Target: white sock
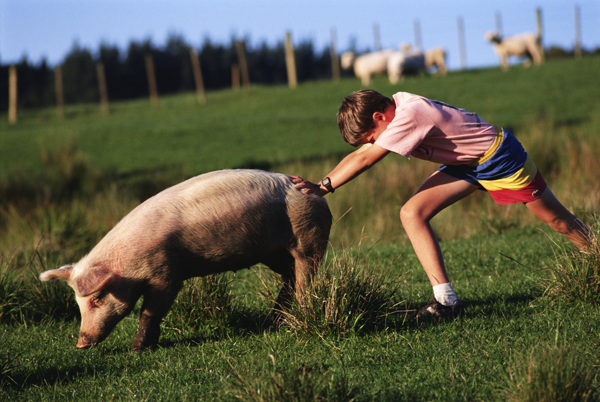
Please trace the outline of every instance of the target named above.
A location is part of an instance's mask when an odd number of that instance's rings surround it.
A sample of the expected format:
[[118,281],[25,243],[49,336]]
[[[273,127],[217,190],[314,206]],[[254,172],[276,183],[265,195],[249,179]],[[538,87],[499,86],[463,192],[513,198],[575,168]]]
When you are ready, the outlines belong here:
[[433,286],[434,296],[437,301],[442,305],[449,306],[453,304],[457,299],[457,297],[451,284],[452,283],[446,283]]

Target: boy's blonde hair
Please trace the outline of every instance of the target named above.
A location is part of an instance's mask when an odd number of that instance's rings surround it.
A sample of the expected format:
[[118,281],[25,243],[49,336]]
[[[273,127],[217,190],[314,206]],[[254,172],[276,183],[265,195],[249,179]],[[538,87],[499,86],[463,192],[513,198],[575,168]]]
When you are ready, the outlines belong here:
[[389,98],[373,90],[359,90],[344,98],[337,114],[337,119],[340,130],[343,137],[346,142],[355,147],[362,145],[362,139],[366,133],[375,127],[372,115],[376,112],[380,112],[384,113],[390,105],[394,106],[394,102]]

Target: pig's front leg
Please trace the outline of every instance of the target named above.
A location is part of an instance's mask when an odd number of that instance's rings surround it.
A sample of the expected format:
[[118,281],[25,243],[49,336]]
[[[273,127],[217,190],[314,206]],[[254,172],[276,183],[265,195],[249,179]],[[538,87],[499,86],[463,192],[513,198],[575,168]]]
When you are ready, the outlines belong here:
[[160,334],[160,325],[164,317],[170,309],[181,286],[177,286],[176,289],[172,289],[165,291],[157,291],[144,294],[144,300],[141,311],[138,329],[131,348],[131,352],[139,352],[147,348],[157,346]]
[[146,348],[156,346],[160,335],[160,323],[162,320],[162,316],[159,320],[155,316],[142,309],[138,329],[131,347],[131,352],[139,352]]

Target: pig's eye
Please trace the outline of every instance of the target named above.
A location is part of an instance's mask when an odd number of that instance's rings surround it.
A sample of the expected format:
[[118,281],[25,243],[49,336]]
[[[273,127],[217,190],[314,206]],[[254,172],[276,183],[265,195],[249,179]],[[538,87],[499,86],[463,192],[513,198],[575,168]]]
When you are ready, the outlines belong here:
[[90,300],[90,304],[91,308],[97,308],[101,306],[103,299],[103,295],[101,294],[96,294],[98,295],[94,295]]

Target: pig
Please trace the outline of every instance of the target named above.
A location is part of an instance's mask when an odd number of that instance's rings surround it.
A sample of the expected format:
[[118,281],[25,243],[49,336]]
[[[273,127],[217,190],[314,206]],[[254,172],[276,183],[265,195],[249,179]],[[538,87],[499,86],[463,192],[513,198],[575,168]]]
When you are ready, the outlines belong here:
[[81,323],[77,348],[87,348],[104,340],[120,320],[130,313],[139,298],[143,297],[138,329],[131,347],[133,353],[157,345],[160,334],[160,323],[171,307],[185,279],[247,268],[258,263],[263,263],[281,276],[284,283],[275,304],[283,307],[304,291],[307,282],[316,271],[326,252],[332,220],[331,213],[325,198],[298,191],[288,175],[257,170],[234,169],[205,173],[168,188],[140,204],[127,215],[86,255],[76,263],[40,273],[40,281],[65,280],[73,288],[81,314]]

